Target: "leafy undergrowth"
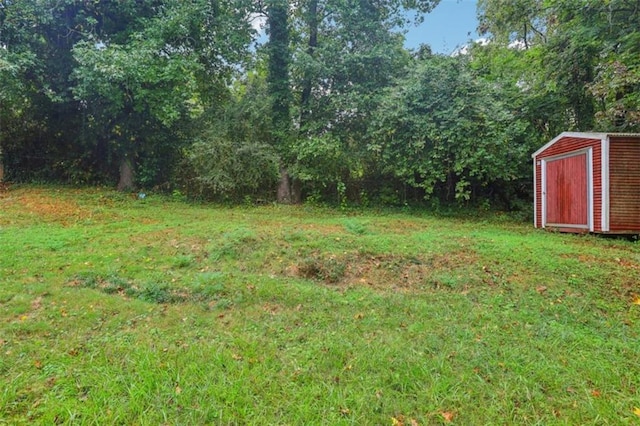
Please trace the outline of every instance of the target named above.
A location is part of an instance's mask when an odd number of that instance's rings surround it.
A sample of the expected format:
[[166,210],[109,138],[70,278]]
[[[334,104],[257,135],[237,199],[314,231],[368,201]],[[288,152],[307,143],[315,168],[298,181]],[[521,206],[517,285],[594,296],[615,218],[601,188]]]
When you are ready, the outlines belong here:
[[372,211],[344,213],[318,208],[265,206],[245,209],[189,204],[153,195],[142,200],[104,190],[21,187],[0,191],[0,424],[405,424],[632,424],[640,420],[640,247],[631,241],[540,232],[497,216],[468,220]]

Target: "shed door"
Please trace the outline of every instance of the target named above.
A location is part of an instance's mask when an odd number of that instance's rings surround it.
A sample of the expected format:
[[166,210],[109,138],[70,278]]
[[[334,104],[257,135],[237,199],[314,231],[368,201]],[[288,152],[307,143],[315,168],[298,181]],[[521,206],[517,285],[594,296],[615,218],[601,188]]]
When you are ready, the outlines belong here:
[[546,189],[545,193],[546,215],[545,225],[569,226],[579,228],[589,228],[589,212],[588,157],[587,152],[545,161],[545,177]]

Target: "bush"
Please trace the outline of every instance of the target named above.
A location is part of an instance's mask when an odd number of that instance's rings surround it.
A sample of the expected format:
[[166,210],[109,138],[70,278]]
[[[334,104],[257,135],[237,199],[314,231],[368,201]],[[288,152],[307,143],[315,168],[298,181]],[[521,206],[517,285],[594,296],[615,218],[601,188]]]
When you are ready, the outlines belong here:
[[186,166],[189,171],[190,178],[183,182],[183,189],[186,194],[192,197],[208,199],[230,199],[236,201],[242,201],[247,195],[270,199],[278,179],[278,157],[270,145],[260,143],[239,141],[233,141],[223,138],[212,138],[194,143],[188,151],[186,158]]

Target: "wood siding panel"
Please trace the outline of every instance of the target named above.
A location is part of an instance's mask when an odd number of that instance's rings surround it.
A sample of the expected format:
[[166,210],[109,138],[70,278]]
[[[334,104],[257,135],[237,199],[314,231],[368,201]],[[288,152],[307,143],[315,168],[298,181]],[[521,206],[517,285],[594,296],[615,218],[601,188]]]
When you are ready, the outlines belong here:
[[562,138],[542,152],[537,155],[536,160],[536,189],[537,198],[536,202],[537,222],[540,228],[542,225],[542,202],[541,173],[541,166],[537,164],[538,160],[592,147],[593,159],[592,171],[593,177],[594,231],[598,232],[602,231],[602,148],[600,139],[573,137],[568,136]]
[[640,138],[610,138],[610,228],[611,232],[640,231]]
[[586,153],[547,162],[546,171],[546,180],[547,186],[546,193],[547,223],[552,224],[577,225],[588,226],[588,208],[587,157]]
[[535,211],[536,217],[536,224],[538,228],[542,228],[542,180],[541,167],[538,163],[538,161],[536,161],[535,171],[536,175],[536,186],[534,189],[536,192],[536,207]]

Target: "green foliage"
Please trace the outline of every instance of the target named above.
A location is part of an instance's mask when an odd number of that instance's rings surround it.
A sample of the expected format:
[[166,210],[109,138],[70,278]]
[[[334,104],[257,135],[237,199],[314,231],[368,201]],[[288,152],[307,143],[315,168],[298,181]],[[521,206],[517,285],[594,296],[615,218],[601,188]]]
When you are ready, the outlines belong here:
[[285,0],[268,0],[267,7],[269,41],[267,47],[267,85],[271,103],[271,115],[273,123],[273,132],[272,136],[274,145],[281,150],[286,150],[289,135],[291,119],[290,115],[291,97],[291,92],[289,80],[289,70],[291,59],[289,47],[289,40],[290,32],[288,20],[289,3]]
[[[195,96],[196,83],[195,76],[200,70],[197,62],[182,55],[161,54],[161,40],[151,40],[141,33],[125,46],[92,41],[85,41],[77,43],[73,50],[75,59],[79,65],[73,73],[77,83],[74,92],[78,99],[88,104],[92,111],[99,109],[89,105],[97,101],[103,111],[102,120],[125,113],[142,115],[138,119],[144,119],[144,114],[148,114],[147,118],[168,128],[184,114],[193,113],[193,105],[187,102]],[[112,131],[117,135],[125,132],[129,129],[116,130],[115,125]],[[96,126],[104,126],[103,122],[96,122]]]
[[521,63],[529,66],[529,70],[520,74],[522,85],[528,89],[522,96],[529,102],[532,120],[538,132],[551,137],[563,130],[589,131],[595,128],[606,131],[632,131],[638,129],[638,112],[640,108],[636,90],[640,77],[636,71],[638,52],[637,29],[640,23],[635,0],[581,0],[578,7],[575,2],[528,0],[509,1],[497,0],[481,0],[478,6],[482,30],[505,49],[509,43],[527,51],[521,57]]
[[175,295],[173,295],[171,291],[171,287],[165,283],[161,283],[151,282],[145,284],[137,293],[137,297],[147,302],[158,303],[160,304],[173,302],[177,300]]
[[375,137],[368,149],[377,154],[387,170],[412,186],[423,188],[428,196],[435,196],[444,200],[463,202],[470,200],[476,188],[485,187],[494,181],[509,182],[520,177],[519,164],[527,159],[527,147],[524,143],[527,125],[515,115],[505,97],[506,91],[498,85],[480,78],[470,70],[465,57],[446,58],[434,56],[418,62],[412,72],[386,93],[385,99],[377,113]]
[[[231,49],[229,40],[217,45],[213,52],[204,48],[203,42],[211,35],[203,30],[203,25],[227,13],[202,0],[169,4],[145,22],[145,26],[138,31],[128,34],[121,44],[109,41],[109,34],[99,34],[75,45],[73,52],[78,65],[73,73],[76,83],[74,90],[75,96],[89,112],[89,129],[96,139],[105,139],[118,156],[133,158],[141,155],[157,159],[153,152],[161,152],[176,160],[180,142],[186,140],[181,133],[180,122],[199,116],[204,110],[203,102],[212,93],[203,93],[202,89],[217,90],[233,71],[231,66],[223,62],[225,53],[219,46]],[[146,182],[155,183],[159,171],[174,166],[156,161],[146,161]],[[211,75],[212,59],[220,62],[215,75]],[[215,32],[218,26],[211,26],[206,31]],[[234,50],[242,45],[233,45]],[[149,167],[156,164],[155,170]],[[204,84],[202,78],[209,80]]]
[[258,196],[268,199],[273,199],[272,189],[277,181],[279,162],[278,149],[271,144],[271,131],[272,127],[269,101],[264,80],[259,75],[254,75],[244,84],[237,87],[233,98],[223,107],[211,112],[198,133],[198,140],[188,148],[183,169],[180,173],[185,193],[197,197],[240,200],[246,195]]
[[633,7],[632,2],[618,1],[612,3],[609,9],[599,12],[607,19],[609,26],[601,25],[598,36],[606,37],[599,55],[600,60],[596,68],[596,74],[589,88],[590,92],[597,99],[597,107],[596,120],[601,129],[613,129],[624,132],[640,132],[640,37],[637,29],[640,24],[640,14],[636,13],[629,14],[629,8]]
[[252,194],[269,196],[269,192],[277,179],[278,173],[278,158],[271,145],[262,143],[254,143],[242,141],[235,142],[228,139],[213,138],[194,143],[189,149],[187,158],[188,164],[195,176],[185,184],[185,191],[194,196],[210,198],[241,200],[245,195]]
[[[177,162],[181,144],[186,140],[187,124],[211,102],[218,102],[226,91],[227,84],[245,58],[252,31],[247,19],[249,3],[241,1],[219,4],[203,0],[172,2],[150,0],[113,2],[90,2],[64,1],[49,5],[35,0],[3,3],[0,13],[0,52],[2,99],[12,103],[15,117],[0,117],[0,142],[16,176],[33,176],[34,171],[46,178],[57,178],[79,183],[115,179],[123,158],[141,165],[141,183],[151,186],[166,182]],[[23,132],[13,125],[14,120],[28,124]],[[11,145],[2,143],[2,139],[11,139]],[[21,95],[9,99],[9,92]],[[10,109],[2,108],[1,116]]]
[[[349,1],[328,3],[309,1],[308,8],[293,16],[297,37],[293,46],[295,60],[292,64],[293,87],[302,88],[298,102],[299,130],[295,143],[291,148],[291,171],[304,182],[309,192],[334,194],[326,188],[344,188],[336,194],[337,203],[344,203],[348,193],[358,194],[360,185],[374,168],[373,159],[366,148],[367,136],[374,112],[384,88],[393,84],[394,77],[403,73],[410,56],[402,47],[402,37],[390,31],[394,25],[401,26],[405,23],[397,8],[401,2],[353,2]],[[421,2],[407,2],[406,7],[428,10],[437,2],[425,1]]]
[[[283,0],[254,1],[168,0],[81,1],[0,0],[0,163],[6,178],[16,181],[59,181],[76,184],[112,184],[119,179],[123,186],[172,190],[194,197],[241,201],[248,205],[277,197],[296,202],[300,193],[317,204],[330,202],[343,208],[377,202],[401,206],[426,196],[433,208],[446,208],[446,203],[506,207],[527,214],[531,188],[529,153],[564,130],[640,131],[639,16],[636,0],[478,0],[480,31],[491,43],[473,45],[457,59],[435,56],[427,45],[412,53],[403,48],[402,29],[436,7],[438,0],[309,0],[292,4]],[[269,41],[262,46],[250,24],[258,16],[266,17]]]
[[504,44],[514,43],[522,43],[523,47],[528,48],[532,45],[546,41],[546,32],[549,24],[542,10],[546,7],[544,0],[478,0],[479,31],[482,36],[489,33],[494,37],[494,41]]
[[345,229],[351,233],[358,235],[364,235],[368,233],[367,227],[367,223],[362,221],[358,219],[346,219],[344,222]]
[[620,59],[613,59],[598,66],[596,79],[590,87],[591,92],[599,102],[600,107],[596,115],[599,126],[604,129],[614,129],[618,131],[640,131],[640,65],[637,60],[638,54],[626,56]]

